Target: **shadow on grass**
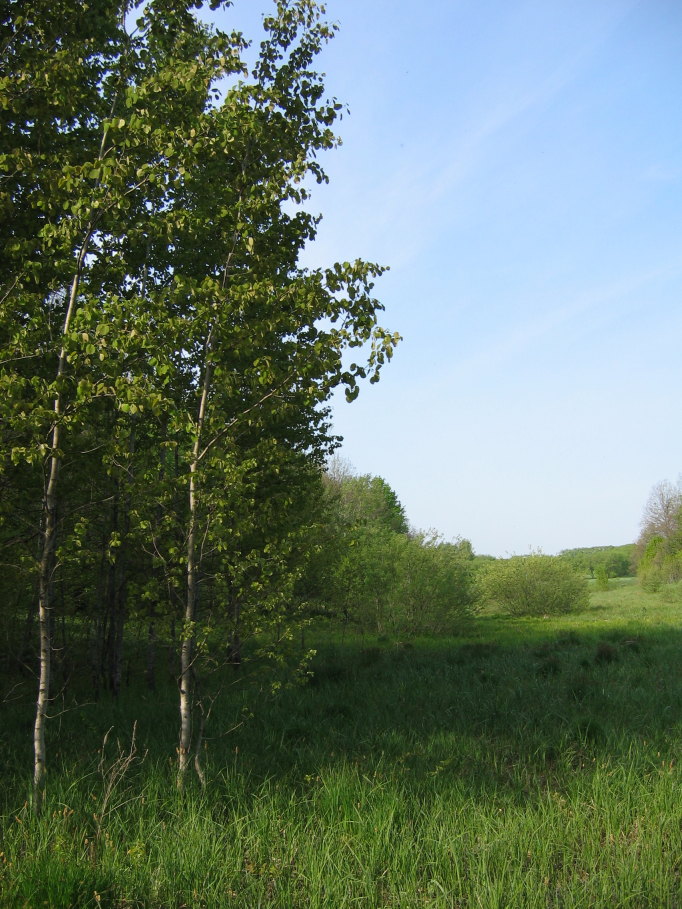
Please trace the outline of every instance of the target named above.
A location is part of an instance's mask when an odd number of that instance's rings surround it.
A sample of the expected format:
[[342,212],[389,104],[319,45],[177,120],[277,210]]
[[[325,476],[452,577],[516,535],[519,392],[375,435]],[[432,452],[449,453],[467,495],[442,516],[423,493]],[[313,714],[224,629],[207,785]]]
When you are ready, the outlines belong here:
[[[630,623],[601,630],[529,635],[527,640],[503,644],[486,641],[452,644],[339,645],[319,649],[310,686],[254,704],[254,719],[234,733],[229,746],[239,755],[233,764],[256,781],[274,777],[298,780],[339,762],[354,765],[369,775],[377,770],[417,787],[443,777],[476,791],[508,788],[523,798],[553,777],[586,770],[603,763],[635,762],[644,773],[675,761],[679,753],[682,712],[682,633],[669,629],[634,633]],[[218,752],[210,758],[216,768],[222,763]]]
[[[514,798],[524,799],[551,779],[586,770],[598,763],[636,760],[643,772],[679,756],[682,713],[682,630],[638,627],[629,622],[599,627],[541,629],[539,623],[496,620],[497,641],[486,637],[485,625],[478,626],[477,639],[465,641],[352,641],[319,646],[309,683],[274,694],[254,686],[234,687],[231,681],[215,705],[205,732],[204,761],[212,779],[239,776],[254,794],[266,779],[296,787],[322,769],[348,765],[369,776],[379,772],[417,790],[456,783],[474,793],[506,792]],[[170,685],[157,695],[134,689],[126,690],[117,702],[105,700],[55,712],[48,734],[53,765],[70,775],[79,764],[96,777],[97,753],[109,728],[125,742],[136,722],[139,747],[153,765],[172,775],[177,727],[177,691]],[[5,712],[2,746],[14,759],[6,766],[15,782],[30,766],[31,713],[28,703],[13,702]]]

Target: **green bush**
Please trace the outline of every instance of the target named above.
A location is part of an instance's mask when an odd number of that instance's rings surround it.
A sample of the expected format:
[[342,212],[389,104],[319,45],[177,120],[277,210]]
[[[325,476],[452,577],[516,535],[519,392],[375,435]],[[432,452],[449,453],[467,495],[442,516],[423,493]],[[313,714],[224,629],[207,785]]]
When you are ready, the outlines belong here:
[[609,589],[609,575],[605,564],[599,564],[596,569],[596,586],[599,591],[604,591]]
[[446,542],[432,534],[418,534],[412,537],[395,535],[394,542],[395,575],[391,595],[391,607],[395,630],[402,635],[437,634],[458,634],[473,615],[474,605],[473,575],[470,544],[466,541]]
[[587,581],[578,575],[571,565],[559,557],[535,554],[493,561],[480,572],[479,587],[483,600],[517,616],[530,615],[560,614],[587,607],[589,600]]
[[682,579],[682,551],[676,549],[676,541],[667,539],[661,536],[654,536],[648,542],[638,564],[637,572],[642,588],[650,592],[655,592],[665,585],[674,583]]

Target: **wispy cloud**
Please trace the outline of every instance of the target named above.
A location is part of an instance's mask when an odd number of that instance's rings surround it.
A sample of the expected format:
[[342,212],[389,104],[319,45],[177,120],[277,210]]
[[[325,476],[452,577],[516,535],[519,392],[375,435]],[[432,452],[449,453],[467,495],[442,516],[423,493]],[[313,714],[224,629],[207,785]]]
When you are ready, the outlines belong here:
[[641,308],[649,305],[649,297],[641,293],[650,285],[662,279],[682,277],[682,265],[679,257],[665,265],[643,271],[590,289],[566,299],[515,327],[509,328],[508,322],[486,343],[482,344],[472,355],[459,359],[455,366],[447,368],[448,376],[455,375],[470,382],[491,374],[513,361],[525,356],[547,338],[565,330],[569,325],[580,320],[584,324],[587,313],[598,311],[601,321],[622,320],[624,300],[630,300],[639,294],[638,302],[628,304],[632,308]]
[[[531,124],[533,117],[551,105],[582,73],[603,43],[637,0],[619,0],[589,26],[593,29],[583,39],[578,50],[542,69],[520,73],[512,67],[491,74],[492,95],[481,96],[476,116],[468,121],[460,119],[448,129],[429,121],[420,122],[420,112],[415,110],[415,131],[401,147],[356,147],[351,157],[342,149],[339,155],[345,162],[333,179],[339,183],[322,197],[327,214],[316,247],[308,253],[310,264],[336,256],[345,249],[390,263],[395,270],[412,265],[433,241],[433,232],[446,228],[457,208],[455,194],[474,180],[509,132],[526,118]],[[444,97],[440,102],[430,98],[433,109],[448,110],[448,100]],[[424,137],[415,141],[414,134]]]

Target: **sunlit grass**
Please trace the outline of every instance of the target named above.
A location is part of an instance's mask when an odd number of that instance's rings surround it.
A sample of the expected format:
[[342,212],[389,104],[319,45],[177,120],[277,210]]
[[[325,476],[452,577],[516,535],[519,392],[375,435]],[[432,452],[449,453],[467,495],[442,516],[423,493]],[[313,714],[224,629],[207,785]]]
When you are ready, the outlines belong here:
[[[24,806],[28,775],[18,773],[29,756],[27,704],[16,703],[9,712],[4,741],[20,743],[6,777],[0,868],[0,903],[4,906],[233,907],[660,907],[681,905],[682,808],[677,760],[682,747],[682,600],[679,590],[647,595],[633,583],[613,583],[609,591],[593,592],[591,609],[579,615],[533,619],[481,616],[464,639],[414,642],[335,637],[318,630],[309,641],[318,647],[313,681],[273,697],[267,689],[229,687],[211,715],[204,756],[209,782],[206,790],[175,791],[172,768],[176,707],[172,687],[158,700],[129,691],[118,706],[104,702],[65,713],[61,718],[60,770],[51,772],[47,817],[36,823]],[[136,752],[131,749],[131,731],[137,720]],[[113,725],[102,754],[95,752]]]

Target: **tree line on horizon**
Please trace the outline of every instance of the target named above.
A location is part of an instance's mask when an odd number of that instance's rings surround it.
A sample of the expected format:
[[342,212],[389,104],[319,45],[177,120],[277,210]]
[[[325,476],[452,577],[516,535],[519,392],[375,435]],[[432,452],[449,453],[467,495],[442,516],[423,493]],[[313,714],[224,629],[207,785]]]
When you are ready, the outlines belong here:
[[576,569],[586,576],[592,579],[602,576],[609,578],[619,578],[633,576],[636,572],[636,544],[631,544],[573,548],[560,551],[558,555],[563,559],[569,561]]

